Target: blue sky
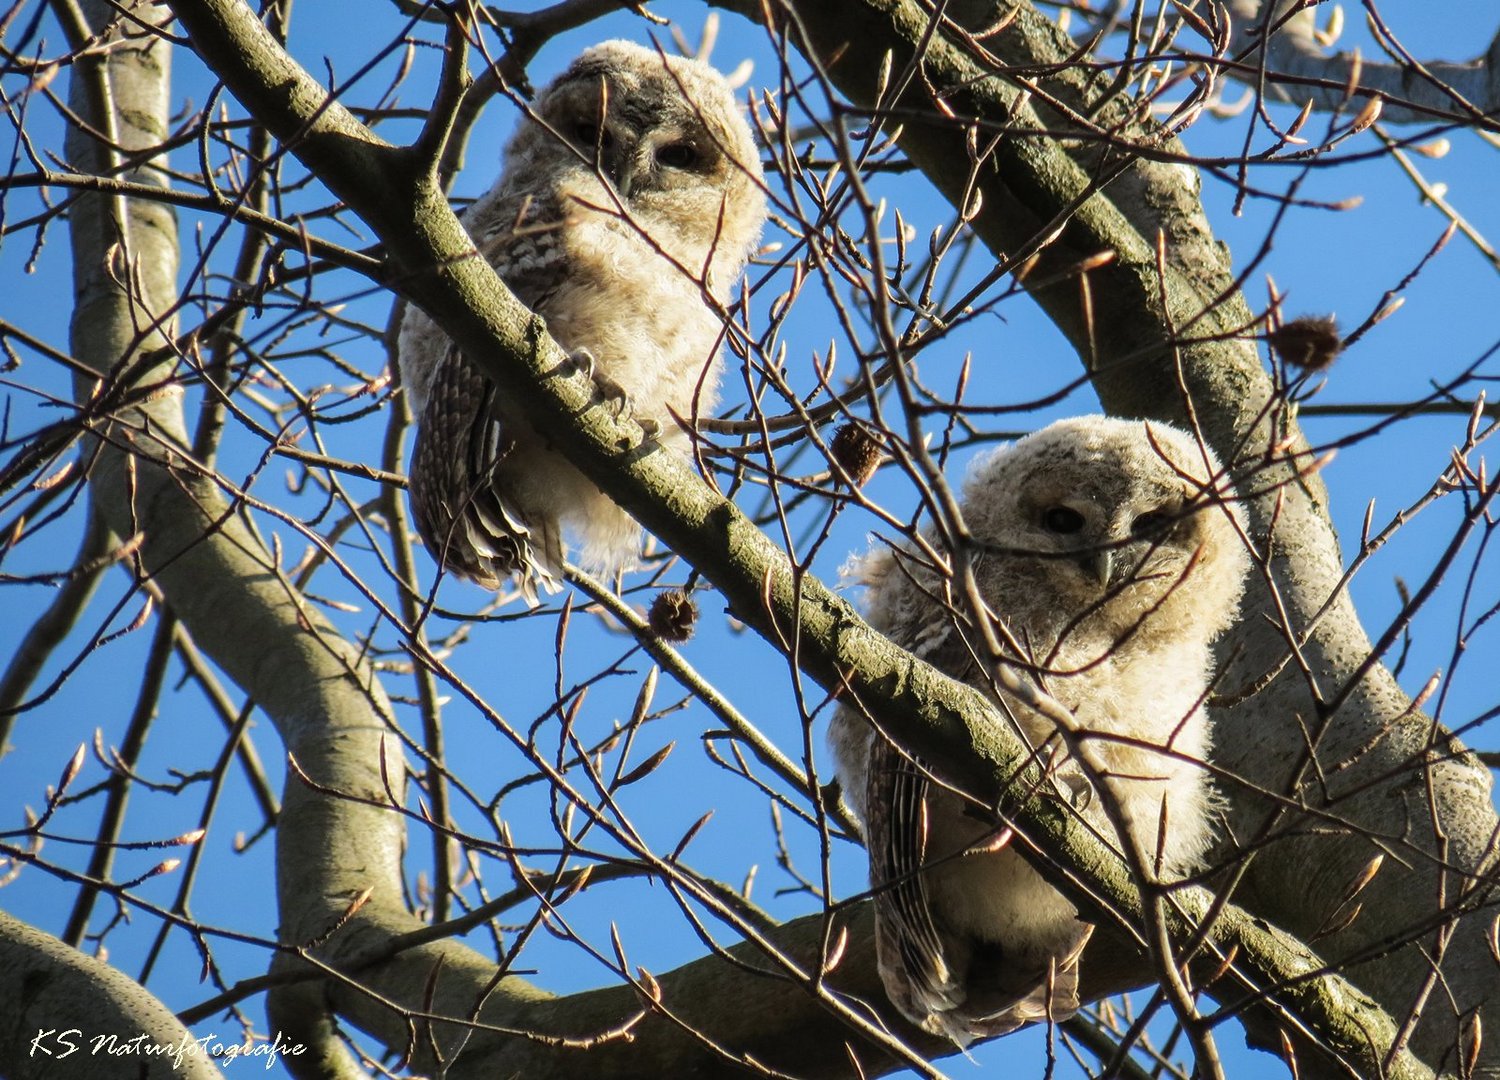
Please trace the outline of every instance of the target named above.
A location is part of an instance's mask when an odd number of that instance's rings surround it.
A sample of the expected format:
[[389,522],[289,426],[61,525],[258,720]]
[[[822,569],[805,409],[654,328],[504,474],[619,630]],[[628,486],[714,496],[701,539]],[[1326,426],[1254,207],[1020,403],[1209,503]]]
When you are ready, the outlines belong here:
[[[1362,196],[1351,211],[1292,209],[1247,290],[1254,308],[1264,307],[1270,274],[1292,313],[1336,313],[1346,327],[1357,325],[1416,264],[1448,224],[1391,161],[1375,158],[1309,174],[1300,194],[1327,202]],[[670,850],[689,824],[711,808],[716,814],[689,851],[698,870],[738,886],[754,871],[753,899],[781,918],[817,908],[778,865],[767,800],[704,759],[698,735],[718,723],[691,703],[647,725],[633,760],[675,739],[670,763],[624,796],[633,820],[658,848]],[[1315,404],[1410,400],[1480,359],[1500,340],[1500,275],[1472,245],[1457,236],[1405,294],[1406,304],[1339,360]],[[21,801],[36,807],[73,749],[100,728],[106,745],[123,735],[153,624],[94,651],[51,698],[20,718],[0,770],[4,828],[21,824]],[[1010,301],[919,357],[920,374],[933,386],[951,385],[967,352],[973,361],[969,400],[1019,401],[1051,392],[1077,375],[1077,362],[1061,336],[1025,298]],[[1374,499],[1376,528],[1426,492],[1464,432],[1463,416],[1413,418],[1341,451],[1325,471],[1332,515],[1348,550],[1357,542],[1368,499]],[[789,754],[798,755],[804,736],[783,659],[726,617],[709,594],[688,658]],[[274,933],[272,850],[266,839],[237,854],[231,839],[259,822],[238,775],[226,789],[193,898],[193,913],[207,923],[270,936]],[[1435,672],[1443,671],[1442,720],[1457,727],[1496,707],[1491,667],[1500,635],[1493,625],[1476,633],[1455,672],[1453,643],[1472,547],[1415,623],[1401,682],[1413,693]],[[551,700],[554,618],[478,624],[451,661],[514,726],[525,730]],[[658,973],[700,955],[703,949],[663,888],[623,882],[578,906],[575,929],[607,955],[612,921],[634,962]],[[60,346],[67,341],[68,257],[60,228],[28,272],[29,237],[10,237],[0,249],[1,316]],[[1457,507],[1440,503],[1403,528],[1352,582],[1353,595],[1373,639],[1400,608],[1396,577],[1415,585],[1427,577],[1457,518]],[[581,680],[622,657],[624,672],[593,687],[578,721],[586,743],[627,717],[647,664],[627,639],[590,619],[574,619],[562,680]],[[400,26],[394,12],[372,7],[368,25],[350,27],[336,5],[306,5],[295,13],[295,52],[313,71],[351,72]],[[167,692],[140,770],[157,780],[213,762],[222,732],[191,688]],[[1478,0],[1445,4],[1443,19],[1407,0],[1381,9],[1415,56],[1452,58],[1478,53],[1496,29],[1494,12]],[[1459,132],[1446,156],[1416,162],[1482,234],[1500,240],[1495,147]],[[490,795],[525,768],[482,718],[455,704],[444,713],[451,758],[479,791]],[[610,975],[577,946],[538,934],[522,960],[543,986],[560,993],[602,985]],[[382,366],[378,340],[316,326],[287,341],[283,366],[292,378],[331,379],[305,349],[332,346],[366,372]],[[1212,224],[1240,261],[1264,242],[1272,206],[1252,200],[1236,217],[1231,188],[1207,178],[1203,197]],[[951,1075],[1040,1074],[1043,1035],[1027,1031],[945,1063]],[[59,932],[71,903],[72,889],[32,868],[0,895],[5,910]],[[140,790],[133,794],[126,838],[159,838],[185,832],[199,813],[191,791],[182,799]],[[13,432],[55,416],[26,386],[65,395],[67,382],[42,359],[30,356],[5,386]],[[783,335],[798,386],[811,386],[811,357],[840,335],[825,306],[801,303]],[[497,101],[475,134],[456,194],[472,197],[488,186],[515,111]],[[172,1006],[184,1009],[212,992],[198,983],[199,957],[175,934],[148,985]],[[539,84],[587,44],[614,35],[646,40],[650,27],[624,13],[558,38],[541,53],[531,73]],[[713,58],[725,70],[752,59],[751,87],[772,79],[775,61],[760,31],[726,15]],[[42,683],[96,636],[126,627],[139,608],[138,596],[107,620],[126,583],[112,576]],[[923,236],[950,213],[916,177],[875,182]],[[77,520],[60,523],[10,557],[7,573],[64,566],[77,541]],[[876,523],[853,511],[841,516],[813,566],[828,581]],[[383,420],[323,428],[331,454],[373,460],[378,456]],[[10,587],[0,621],[1,651],[51,597],[43,587]],[[108,939],[110,958],[137,972],[156,926],[139,913]],[[1248,118],[1199,123],[1185,139],[1192,152],[1235,153]],[[538,785],[506,799],[506,813],[520,834],[547,835],[547,803]],[[389,304],[344,273],[326,287],[352,296],[344,316],[379,329]],[[1230,1077],[1277,1077],[1286,1072],[1270,1058],[1241,1050],[1236,1032],[1222,1037]],[[864,889],[863,852],[840,844],[831,863],[834,892],[842,897]],[[225,941],[214,949],[231,982],[263,970],[265,952]],[[797,871],[818,880],[818,852],[812,833],[788,818],[785,834]],[[1308,416],[1304,428],[1315,442],[1327,442],[1367,428],[1372,418]],[[249,475],[263,447],[243,433],[226,444],[222,468],[231,475]],[[287,495],[279,462],[255,481],[262,495],[310,515],[317,500]],[[891,511],[909,516],[914,499],[896,477],[881,477],[870,492]],[[437,57],[424,49],[401,98],[422,105]],[[1024,421],[1029,425],[1098,408],[1087,389]],[[696,3],[652,5],[696,36],[705,10]],[[281,753],[270,725],[261,720],[254,735],[278,788]],[[1481,566],[1471,608],[1496,604],[1496,557]],[[202,103],[208,84],[186,62],[180,66],[178,101]],[[90,806],[59,818],[58,829],[87,837],[98,812]],[[313,590],[343,603],[362,602],[345,582],[325,573]],[[446,606],[478,608],[484,596],[451,581],[441,595]],[[151,850],[121,855],[119,878],[142,872],[162,856]],[[168,874],[140,888],[143,897],[169,904],[179,882]],[[295,563],[305,542],[284,526],[261,520]],[[1294,175],[1290,167],[1265,167],[1252,174],[1258,184],[1282,189]],[[321,234],[356,247],[370,242],[324,221]],[[363,632],[371,614],[334,614],[349,634]],[[1500,749],[1492,722],[1471,734],[1475,746]],[[79,867],[87,856],[53,844],[47,854]],[[1345,44],[1370,42],[1353,9]],[[413,868],[428,854],[425,837],[413,836]],[[77,784],[97,783],[104,771],[91,761]],[[820,755],[826,714],[815,718],[813,748]],[[664,678],[657,705],[683,696]],[[852,373],[849,343],[839,340],[843,376]],[[504,888],[504,868],[489,865],[492,891]],[[184,213],[181,222],[188,243],[201,223]],[[1376,148],[1369,133],[1348,146],[1351,152]],[[222,1023],[196,1027],[198,1035],[236,1030]],[[725,392],[732,404],[743,391],[731,374]],[[1083,1076],[1064,1056],[1057,1077]],[[771,281],[758,301],[762,313],[778,287]],[[12,195],[9,220],[22,216],[24,201]],[[411,131],[395,124],[382,132],[395,141]],[[1492,357],[1480,368],[1493,381],[1500,367]],[[409,681],[392,677],[392,693],[409,693]],[[461,823],[482,831],[477,815],[461,814]],[[388,77],[395,58],[370,83]]]

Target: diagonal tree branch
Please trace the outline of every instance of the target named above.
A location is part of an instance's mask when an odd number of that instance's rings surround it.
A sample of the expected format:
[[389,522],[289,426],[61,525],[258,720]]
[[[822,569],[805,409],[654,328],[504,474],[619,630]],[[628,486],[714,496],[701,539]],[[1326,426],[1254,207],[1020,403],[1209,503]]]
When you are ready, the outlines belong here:
[[[1437,909],[1449,874],[1465,897],[1441,971],[1452,1002],[1417,1028],[1412,1042],[1430,1062],[1452,1052],[1466,1016],[1479,1009],[1490,1024],[1500,1023],[1500,1003],[1484,939],[1495,900],[1488,882],[1496,863],[1497,821],[1486,770],[1415,709],[1383,666],[1371,662],[1372,646],[1342,588],[1342,558],[1326,512],[1326,492],[1315,476],[1291,480],[1290,464],[1308,453],[1294,420],[1274,407],[1272,387],[1246,331],[1254,323],[1222,246],[1214,239],[1183,167],[1138,156],[1097,194],[1094,186],[1113,172],[1105,132],[1149,148],[1182,149],[1167,133],[1139,123],[1102,77],[1066,62],[1076,46],[1030,5],[972,0],[945,9],[960,26],[1006,28],[978,42],[956,26],[928,35],[929,9],[910,0],[872,0],[834,7],[810,2],[787,5],[813,56],[825,58],[828,78],[849,101],[869,109],[889,50],[891,71],[907,71],[921,42],[920,75],[890,111],[905,124],[900,146],[956,206],[966,204],[971,165],[963,129],[974,121],[981,146],[991,133],[1003,133],[977,186],[985,207],[972,226],[998,260],[1026,248],[1063,208],[1076,206],[1043,252],[1027,281],[1068,280],[1061,270],[1104,251],[1114,260],[1089,275],[1089,289],[1063,284],[1032,290],[1033,298],[1073,342],[1109,412],[1196,425],[1247,489],[1268,492],[1248,505],[1257,541],[1270,549],[1264,587],[1247,593],[1240,629],[1225,646],[1236,655],[1229,685],[1258,686],[1268,672],[1283,672],[1268,687],[1217,717],[1217,761],[1243,782],[1231,791],[1235,835],[1246,840],[1269,832],[1283,838],[1251,861],[1242,894],[1255,911],[1307,937],[1318,932],[1329,913],[1306,897],[1339,896],[1375,853],[1369,836],[1402,837],[1409,871],[1378,877],[1365,894],[1365,916],[1319,943],[1330,961],[1360,960],[1353,975],[1394,1013],[1403,1016],[1431,971],[1431,945],[1412,942],[1409,928],[1440,925],[1447,915]],[[1265,793],[1288,792],[1315,809],[1333,810],[1353,824],[1336,836],[1282,812]],[[1306,676],[1286,669],[1287,635],[1295,636]],[[1290,758],[1284,749],[1312,739],[1315,760]],[[1281,628],[1255,614],[1268,609],[1286,612]],[[1071,147],[1051,134],[1071,130],[1081,136]],[[1481,1059],[1494,1069],[1500,1051],[1486,1047]]]

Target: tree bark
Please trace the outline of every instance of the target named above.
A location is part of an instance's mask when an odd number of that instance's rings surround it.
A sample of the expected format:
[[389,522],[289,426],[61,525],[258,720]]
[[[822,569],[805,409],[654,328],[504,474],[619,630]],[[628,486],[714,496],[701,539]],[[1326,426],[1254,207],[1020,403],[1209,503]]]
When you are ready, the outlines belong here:
[[128,1075],[145,1080],[215,1080],[223,1075],[195,1042],[195,1038],[158,999],[120,970],[75,950],[58,939],[0,912],[0,1017],[0,1062],[10,1080],[96,1080],[103,1075]]

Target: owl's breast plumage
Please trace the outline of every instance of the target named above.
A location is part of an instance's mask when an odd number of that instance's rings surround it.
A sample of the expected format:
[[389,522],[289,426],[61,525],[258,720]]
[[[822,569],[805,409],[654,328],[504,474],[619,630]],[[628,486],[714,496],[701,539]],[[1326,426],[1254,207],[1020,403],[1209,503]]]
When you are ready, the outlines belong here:
[[546,320],[549,332],[568,350],[587,353],[595,369],[634,403],[651,403],[642,415],[657,421],[664,433],[676,430],[666,408],[685,418],[710,413],[716,404],[722,319],[708,304],[705,287],[684,249],[691,246],[660,223],[650,230],[617,208],[597,178],[572,179],[538,199],[508,193],[491,204],[477,203],[471,213],[484,219],[490,232],[479,239],[481,250],[518,297]]

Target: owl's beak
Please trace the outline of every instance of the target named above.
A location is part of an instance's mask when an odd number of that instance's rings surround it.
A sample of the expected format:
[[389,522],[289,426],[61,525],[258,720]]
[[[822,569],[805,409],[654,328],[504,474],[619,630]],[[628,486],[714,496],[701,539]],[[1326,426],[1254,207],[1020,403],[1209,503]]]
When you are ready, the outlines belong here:
[[1109,585],[1113,571],[1115,552],[1111,550],[1100,550],[1087,553],[1081,557],[1080,563],[1086,573],[1093,577],[1102,588]]
[[609,172],[615,188],[621,199],[628,200],[633,186],[634,168],[634,163],[626,153],[620,153],[617,158],[609,163]]
[[632,190],[635,165],[627,140],[612,132],[607,132],[601,144],[590,148],[595,160],[595,167],[610,183],[622,199],[628,199]]

